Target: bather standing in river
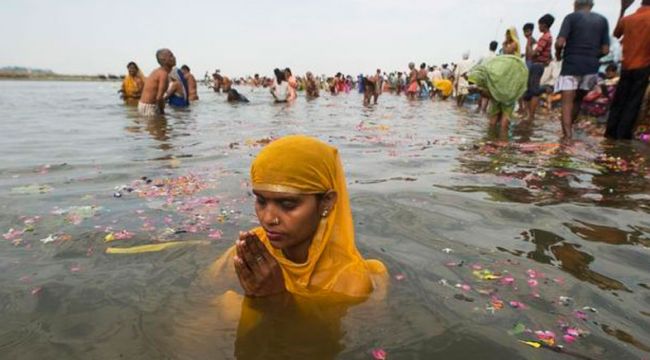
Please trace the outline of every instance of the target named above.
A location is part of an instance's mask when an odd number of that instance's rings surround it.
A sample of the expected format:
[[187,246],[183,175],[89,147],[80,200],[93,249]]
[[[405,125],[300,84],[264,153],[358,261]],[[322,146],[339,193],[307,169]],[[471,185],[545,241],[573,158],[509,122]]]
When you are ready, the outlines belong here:
[[188,90],[188,97],[189,101],[195,101],[199,100],[197,89],[197,84],[196,80],[194,76],[191,72],[189,67],[186,65],[181,66],[181,70],[187,82]]
[[164,114],[165,102],[165,93],[168,87],[169,81],[169,75],[173,68],[176,64],[176,60],[173,53],[168,49],[161,49],[156,52],[156,58],[160,66],[149,75],[145,80],[143,92],[138,105],[138,110],[141,115],[146,116],[152,116]]
[[139,100],[143,89],[145,80],[144,76],[139,68],[135,62],[129,62],[127,66],[128,73],[124,79],[119,93],[121,93],[121,97],[127,102]]

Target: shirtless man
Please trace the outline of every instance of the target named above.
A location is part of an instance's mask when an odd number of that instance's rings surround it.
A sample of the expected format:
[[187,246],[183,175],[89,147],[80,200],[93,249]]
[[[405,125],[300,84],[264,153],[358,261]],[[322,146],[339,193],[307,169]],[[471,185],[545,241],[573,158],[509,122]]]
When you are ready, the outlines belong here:
[[409,70],[409,75],[408,80],[409,84],[406,91],[408,99],[414,100],[420,89],[417,78],[418,74],[418,72],[415,68],[415,64],[412,62],[408,64]]
[[374,88],[373,101],[376,106],[378,99],[378,98],[382,93],[384,83],[382,74],[380,69],[377,69],[375,75],[372,80],[374,83]]
[[181,66],[181,70],[187,82],[188,88],[188,100],[191,101],[195,101],[199,100],[198,94],[197,91],[197,83],[195,78],[191,72],[190,73],[190,68],[186,65]]
[[315,98],[319,97],[319,87],[316,80],[311,72],[307,72],[306,75],[306,86],[305,88],[306,92],[306,96],[309,98]]
[[220,93],[222,89],[223,80],[223,78],[220,74],[220,70],[217,69],[212,75],[213,79],[213,85],[212,87],[215,93]]
[[161,49],[156,52],[156,58],[160,66],[155,70],[146,78],[143,91],[138,107],[139,113],[144,116],[154,116],[160,114],[164,114],[165,100],[165,93],[168,88],[169,82],[169,73],[176,64],[176,60],[172,52],[168,49]]

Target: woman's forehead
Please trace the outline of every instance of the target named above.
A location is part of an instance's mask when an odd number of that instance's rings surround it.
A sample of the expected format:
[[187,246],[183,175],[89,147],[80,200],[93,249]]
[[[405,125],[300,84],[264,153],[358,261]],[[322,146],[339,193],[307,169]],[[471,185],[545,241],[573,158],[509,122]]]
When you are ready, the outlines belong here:
[[303,198],[308,196],[310,195],[291,194],[293,193],[281,192],[268,191],[258,190],[253,190],[253,193],[257,196],[262,197],[266,199],[298,199]]

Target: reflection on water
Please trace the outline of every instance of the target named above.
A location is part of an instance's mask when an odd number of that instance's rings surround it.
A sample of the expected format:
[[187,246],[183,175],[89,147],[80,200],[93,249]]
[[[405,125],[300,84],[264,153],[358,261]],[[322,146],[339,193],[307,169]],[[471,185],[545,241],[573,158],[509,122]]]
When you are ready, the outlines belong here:
[[[566,146],[558,144],[559,122],[543,117],[532,124],[514,123],[505,138],[490,133],[485,119],[469,110],[457,110],[451,102],[410,101],[385,94],[377,107],[364,107],[358,93],[274,106],[266,90],[242,88],[251,104],[232,106],[222,96],[205,91],[189,111],[170,111],[165,116],[149,120],[138,117],[135,106],[126,106],[115,97],[118,83],[0,82],[0,151],[4,154],[0,170],[0,352],[7,358],[253,358],[258,354],[303,358],[371,358],[372,349],[384,349],[391,358],[555,359],[559,353],[525,346],[517,340],[538,340],[534,331],[554,331],[565,355],[577,358],[642,358],[650,353],[649,273],[647,253],[650,242],[650,177],[647,144],[632,142],[609,143],[582,133],[576,143]],[[216,282],[207,288],[197,286],[205,269],[228,248],[238,231],[256,224],[247,179],[251,159],[269,140],[290,133],[313,134],[339,148],[346,169],[360,251],[387,264],[393,278],[386,300],[343,309],[325,308],[306,313],[292,308],[266,312],[250,329],[238,327],[242,312],[219,311],[241,307],[241,301],[227,306]],[[210,244],[132,256],[106,255],[105,248],[210,238]],[[580,329],[580,338],[569,343],[562,338],[566,329]],[[508,334],[519,321],[530,330],[516,336]],[[126,238],[106,243],[106,234],[126,232]],[[487,280],[473,272],[487,269],[499,279]]]
[[630,291],[620,282],[597,273],[589,269],[589,264],[594,261],[594,257],[577,249],[578,245],[566,243],[564,239],[550,232],[538,229],[533,229],[522,234],[525,241],[530,241],[536,245],[536,250],[528,253],[527,257],[536,261],[549,264],[556,264],[566,271],[579,279],[593,284],[604,290],[623,290]]

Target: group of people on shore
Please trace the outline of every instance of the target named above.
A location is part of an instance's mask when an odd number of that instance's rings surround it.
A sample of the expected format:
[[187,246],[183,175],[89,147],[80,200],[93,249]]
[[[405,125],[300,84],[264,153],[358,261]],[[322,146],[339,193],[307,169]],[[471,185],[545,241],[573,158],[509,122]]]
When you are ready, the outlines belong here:
[[[498,41],[492,41],[486,54],[477,61],[471,61],[469,51],[456,63],[434,66],[423,63],[417,68],[414,62],[409,63],[407,71],[395,71],[387,74],[379,69],[372,75],[359,74],[356,78],[339,72],[334,76],[316,76],[309,71],[303,76],[294,76],[290,68],[274,69],[274,77],[260,77],[258,73],[251,77],[232,80],[216,70],[210,78],[206,72],[206,81],[214,91],[227,93],[229,102],[249,102],[232,85],[242,85],[269,88],[275,103],[290,103],[297,99],[299,91],[304,91],[308,99],[318,98],[322,89],[333,95],[348,93],[356,88],[363,96],[364,105],[377,104],[381,93],[405,94],[408,99],[447,99],[454,96],[460,108],[472,93],[478,100],[477,110],[488,114],[491,124],[506,129],[517,106],[519,115],[524,121],[533,122],[540,103],[549,110],[554,103],[561,103],[561,120],[564,138],[569,139],[573,136],[573,125],[581,111],[593,116],[608,116],[606,136],[617,139],[631,139],[638,119],[648,117],[648,80],[650,73],[650,0],[643,0],[640,8],[633,15],[625,16],[626,11],[635,0],[621,0],[621,13],[613,35],[622,40],[623,57],[621,66],[614,62],[610,49],[609,25],[605,17],[592,11],[594,0],[574,0],[575,11],[563,20],[558,36],[554,40],[551,30],[556,19],[550,14],[543,15],[538,21],[539,37],[534,36],[535,24],[527,23],[523,28],[524,42],[520,41],[516,27],[507,28],[500,50]],[[189,106],[190,102],[198,100],[196,80],[186,64],[177,70],[175,57],[169,49],[160,49],[155,56],[160,65],[146,80],[134,61],[127,65],[128,72],[120,91],[125,100],[139,100],[139,112],[147,116],[164,113],[165,104],[181,108]]]

